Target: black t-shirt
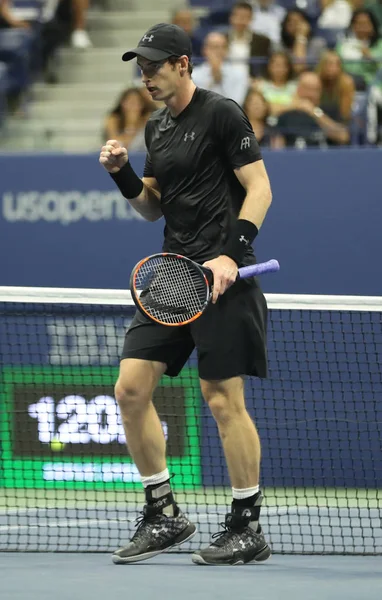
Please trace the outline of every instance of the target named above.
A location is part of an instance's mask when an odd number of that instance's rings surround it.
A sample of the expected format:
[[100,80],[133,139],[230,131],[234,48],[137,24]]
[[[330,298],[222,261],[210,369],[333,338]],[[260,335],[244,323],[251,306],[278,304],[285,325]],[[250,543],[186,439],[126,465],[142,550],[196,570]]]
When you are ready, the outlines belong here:
[[154,177],[158,182],[161,193],[161,207],[166,223],[163,251],[180,253],[200,263],[218,256],[240,211],[246,193],[237,178],[233,170],[262,159],[261,153],[251,126],[242,109],[233,101],[212,92],[197,88],[190,103],[178,117],[172,118],[167,107],[155,112],[147,123],[145,134],[147,154],[143,177]]

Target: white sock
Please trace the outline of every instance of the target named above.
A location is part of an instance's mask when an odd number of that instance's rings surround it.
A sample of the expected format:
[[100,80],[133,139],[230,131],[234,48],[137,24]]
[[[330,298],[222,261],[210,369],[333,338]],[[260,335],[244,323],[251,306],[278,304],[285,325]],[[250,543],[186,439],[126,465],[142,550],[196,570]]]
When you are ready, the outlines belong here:
[[233,499],[239,500],[247,498],[252,496],[258,493],[259,491],[259,485],[256,486],[251,488],[236,489],[238,488],[232,488]]
[[150,485],[156,485],[162,483],[169,480],[170,478],[169,472],[167,468],[166,469],[159,473],[146,477],[141,477],[142,485],[143,483],[144,488],[148,487]]

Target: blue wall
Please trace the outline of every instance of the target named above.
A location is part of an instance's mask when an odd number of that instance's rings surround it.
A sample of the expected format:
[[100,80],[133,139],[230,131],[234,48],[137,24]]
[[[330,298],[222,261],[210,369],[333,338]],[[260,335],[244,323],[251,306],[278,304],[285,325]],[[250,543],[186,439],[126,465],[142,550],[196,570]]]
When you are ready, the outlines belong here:
[[[123,200],[109,177],[99,164],[97,155],[33,155],[0,156],[0,285],[12,285],[123,288],[127,286],[130,270],[139,259],[161,249],[163,222],[149,223],[139,219]],[[274,201],[256,244],[258,259],[278,258],[282,268],[279,274],[263,278],[263,287],[267,292],[382,295],[380,259],[382,252],[382,201],[381,186],[382,150],[350,150],[263,152],[273,187]],[[138,172],[142,173],[143,155],[131,157]]]

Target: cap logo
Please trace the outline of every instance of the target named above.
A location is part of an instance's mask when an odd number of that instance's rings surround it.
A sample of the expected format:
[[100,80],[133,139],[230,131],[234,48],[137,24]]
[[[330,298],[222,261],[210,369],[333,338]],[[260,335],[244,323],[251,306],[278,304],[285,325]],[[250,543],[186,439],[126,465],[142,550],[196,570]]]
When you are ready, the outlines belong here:
[[149,42],[151,43],[154,37],[154,35],[151,35],[149,36],[145,34],[141,40],[141,42]]

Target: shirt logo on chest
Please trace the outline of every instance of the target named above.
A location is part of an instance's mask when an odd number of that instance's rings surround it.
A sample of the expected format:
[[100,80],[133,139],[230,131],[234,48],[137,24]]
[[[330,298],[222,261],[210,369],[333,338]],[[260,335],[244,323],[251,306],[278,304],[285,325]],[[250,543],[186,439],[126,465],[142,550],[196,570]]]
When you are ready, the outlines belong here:
[[184,142],[187,142],[189,140],[193,141],[195,138],[196,134],[193,130],[193,132],[185,134],[183,140],[184,138]]

